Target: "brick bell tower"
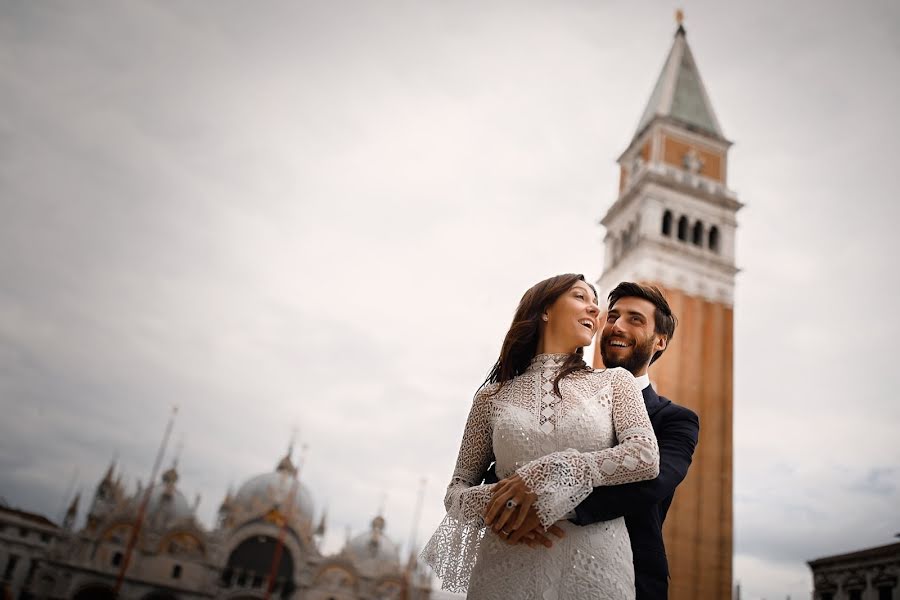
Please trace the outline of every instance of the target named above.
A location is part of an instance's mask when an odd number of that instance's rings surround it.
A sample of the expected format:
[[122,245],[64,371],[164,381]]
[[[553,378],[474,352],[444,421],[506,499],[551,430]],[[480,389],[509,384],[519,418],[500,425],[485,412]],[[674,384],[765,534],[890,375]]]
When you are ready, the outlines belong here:
[[[678,488],[663,529],[671,574],[670,599],[731,598],[733,537],[732,498],[733,445],[732,436],[733,398],[733,304],[736,269],[735,262],[736,212],[743,206],[727,185],[727,156],[731,143],[724,136],[699,73],[679,15],[674,41],[633,138],[618,160],[621,170],[618,196],[600,223],[606,228],[604,272],[597,283],[600,296],[604,298],[617,283],[627,280],[654,283],[663,289],[680,323],[666,353],[650,370],[651,381],[659,393],[700,414],[701,435],[688,476]],[[600,352],[595,352],[595,366],[602,367]]]

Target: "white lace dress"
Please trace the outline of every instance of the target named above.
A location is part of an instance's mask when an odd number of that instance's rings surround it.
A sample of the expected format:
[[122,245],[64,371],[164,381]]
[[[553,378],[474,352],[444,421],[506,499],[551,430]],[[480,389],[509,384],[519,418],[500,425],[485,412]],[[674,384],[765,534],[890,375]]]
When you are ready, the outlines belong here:
[[[527,370],[492,395],[497,385],[488,386],[475,395],[456,465],[445,499],[447,515],[422,552],[422,557],[442,580],[444,589],[468,593],[468,599],[565,600],[635,598],[631,547],[623,518],[582,527],[565,520],[594,487],[652,479],[658,474],[658,448],[643,400],[631,373],[620,368],[569,375],[560,382],[561,397],[553,393],[553,381],[567,354],[546,354],[535,356]],[[483,524],[483,516],[494,485],[478,485],[493,459],[499,479],[517,472],[537,495],[536,508],[544,529],[558,521],[567,536],[550,547],[509,546]]]

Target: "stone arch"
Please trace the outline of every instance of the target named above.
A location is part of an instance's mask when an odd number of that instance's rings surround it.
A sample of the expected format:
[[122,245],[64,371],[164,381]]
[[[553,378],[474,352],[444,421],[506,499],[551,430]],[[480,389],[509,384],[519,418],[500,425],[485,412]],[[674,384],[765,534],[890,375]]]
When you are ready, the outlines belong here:
[[204,544],[200,537],[193,532],[187,531],[172,531],[162,538],[158,547],[158,552],[168,554],[174,556],[183,556],[204,557],[206,554],[206,549]]
[[352,565],[341,561],[328,563],[321,567],[314,577],[312,588],[307,591],[307,597],[311,600],[348,600],[358,598],[360,585],[359,577]]
[[106,528],[100,537],[101,540],[107,542],[124,545],[128,543],[133,531],[134,525],[132,521],[119,522],[112,523],[112,524]]
[[673,213],[667,209],[663,215],[661,231],[662,235],[667,237],[671,237],[672,233],[673,218]]
[[692,243],[697,246],[702,247],[704,239],[704,227],[703,222],[699,220],[694,223],[692,230]]
[[142,597],[141,600],[178,600],[177,596],[167,592],[161,591],[153,591]]
[[709,249],[717,253],[720,251],[720,235],[719,230],[717,226],[713,225],[710,229],[708,235],[708,245]]
[[116,600],[116,595],[113,589],[107,585],[100,583],[89,583],[79,588],[72,597],[72,600]]
[[686,216],[684,214],[679,218],[678,223],[677,236],[679,240],[683,241],[687,241],[689,224]]
[[633,247],[637,245],[639,234],[639,217],[629,225],[629,231],[630,247]]
[[273,564],[277,561],[274,577],[273,590],[275,598],[285,598],[290,596],[297,587],[294,579],[295,561],[299,559],[296,545],[285,542],[279,542],[275,536],[267,532],[243,536],[228,550],[226,564],[222,572],[220,584],[224,587],[253,590],[265,590],[268,586]]
[[611,238],[610,242],[611,264],[615,264],[620,259],[621,253],[621,245],[620,238],[614,235]]
[[397,577],[388,577],[382,579],[376,583],[376,593],[379,598],[396,599],[401,598],[403,586],[403,583],[401,579]]

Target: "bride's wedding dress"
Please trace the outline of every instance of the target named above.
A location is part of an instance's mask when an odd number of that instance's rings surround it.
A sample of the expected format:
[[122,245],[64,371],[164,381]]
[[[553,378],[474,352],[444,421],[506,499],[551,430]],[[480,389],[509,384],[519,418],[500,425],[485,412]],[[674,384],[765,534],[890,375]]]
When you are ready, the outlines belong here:
[[[623,518],[582,527],[565,520],[594,487],[652,479],[658,474],[658,448],[643,400],[631,373],[620,368],[567,375],[559,384],[561,397],[553,393],[553,382],[566,354],[536,355],[527,370],[494,393],[498,385],[485,386],[474,398],[453,477],[445,498],[447,515],[422,552],[423,559],[432,566],[447,590],[467,592],[469,600],[577,600],[598,598],[621,599],[635,598],[631,545]],[[559,521],[567,535],[549,547],[510,546],[483,525],[483,514],[495,484],[478,485],[491,462],[496,461],[496,474],[501,479],[517,471],[537,496],[536,508],[544,529]]]

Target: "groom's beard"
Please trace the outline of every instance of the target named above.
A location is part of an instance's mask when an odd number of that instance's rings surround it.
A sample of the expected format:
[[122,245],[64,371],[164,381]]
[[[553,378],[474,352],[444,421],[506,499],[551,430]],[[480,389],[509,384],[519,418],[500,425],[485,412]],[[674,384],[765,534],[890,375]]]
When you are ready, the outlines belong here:
[[614,336],[610,335],[601,337],[600,351],[604,366],[608,368],[621,367],[627,370],[633,374],[641,369],[648,364],[654,352],[655,341],[653,336],[643,340],[634,340],[634,344],[631,347],[631,352],[625,356],[616,356],[612,353],[617,351],[608,346],[609,342],[614,339],[622,340],[628,342],[629,340],[620,336]]

